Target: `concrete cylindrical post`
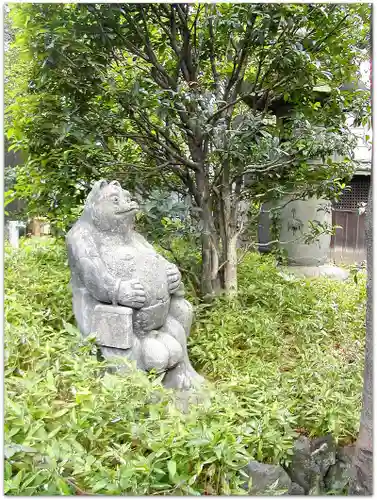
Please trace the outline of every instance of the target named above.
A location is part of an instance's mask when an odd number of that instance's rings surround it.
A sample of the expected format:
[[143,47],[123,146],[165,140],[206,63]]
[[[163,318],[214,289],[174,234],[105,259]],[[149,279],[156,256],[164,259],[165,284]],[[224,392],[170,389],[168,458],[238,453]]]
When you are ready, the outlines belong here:
[[8,237],[10,245],[14,248],[19,248],[20,229],[25,227],[25,223],[18,221],[9,221],[8,224]]
[[287,197],[277,201],[263,205],[261,212],[259,222],[259,251],[264,252],[270,249],[267,243],[273,239],[271,233],[271,210],[276,209],[280,222],[279,246],[286,250],[289,265],[300,266],[316,266],[321,265],[328,259],[330,248],[331,234],[321,234],[315,241],[308,243],[305,242],[305,237],[310,231],[310,222],[316,222],[330,227],[332,224],[332,211],[331,204],[328,200],[315,198],[310,198],[303,200],[291,200]]
[[283,200],[284,207],[281,209],[280,216],[281,229],[280,234],[280,246],[286,250],[289,264],[299,266],[318,266],[323,264],[327,261],[330,250],[331,234],[327,233],[321,234],[316,240],[306,243],[305,238],[311,231],[311,223],[319,223],[321,226],[332,227],[332,209],[331,204],[328,200],[315,198],[310,198],[303,200]]

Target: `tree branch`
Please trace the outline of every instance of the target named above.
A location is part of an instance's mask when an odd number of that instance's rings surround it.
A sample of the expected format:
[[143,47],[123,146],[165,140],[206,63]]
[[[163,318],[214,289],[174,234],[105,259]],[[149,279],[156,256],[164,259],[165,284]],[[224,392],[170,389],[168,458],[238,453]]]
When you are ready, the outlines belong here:
[[[209,36],[210,34],[209,41],[210,57],[211,67],[215,85],[215,93],[218,94],[219,90],[219,75],[216,68],[215,48],[214,45],[214,33],[213,29],[212,16],[208,16]],[[206,9],[208,13],[209,8],[206,4]]]
[[[145,36],[141,31],[128,11],[129,7],[128,4],[122,4],[120,11],[122,15],[133,29],[145,47],[146,54],[141,55],[140,51],[123,36],[123,40],[129,45],[129,50],[133,52],[152,64],[165,80],[165,88],[174,87],[175,83],[174,79],[168,74],[163,66],[159,63],[153,50],[149,35],[148,27],[145,15],[145,6],[139,5],[137,7],[142,17],[143,24],[145,31]],[[160,81],[158,84],[161,85]]]
[[268,172],[272,170],[276,170],[282,167],[290,166],[295,160],[291,158],[284,162],[278,161],[270,162],[266,164],[262,165],[256,165],[258,164],[250,165],[246,166],[244,170],[236,175],[232,178],[231,182],[236,182],[239,178],[243,178],[246,174],[255,173],[261,173]]
[[207,119],[207,123],[209,123],[215,118],[219,115],[220,115],[225,111],[232,106],[233,106],[244,99],[248,94],[242,94],[236,99],[231,102],[227,103],[226,105],[219,109],[212,115]]
[[339,22],[332,31],[325,36],[322,40],[320,40],[319,44],[315,47],[314,52],[314,53],[318,52],[325,41],[338,29],[349,16],[348,12]]
[[238,61],[236,61],[230,78],[225,90],[223,100],[227,101],[229,95],[233,85],[237,83],[241,74],[241,70],[244,64],[247,59],[249,47],[249,43],[251,39],[251,35],[257,16],[254,12],[250,17],[249,21],[251,21],[247,26],[244,37],[241,52],[240,50]]

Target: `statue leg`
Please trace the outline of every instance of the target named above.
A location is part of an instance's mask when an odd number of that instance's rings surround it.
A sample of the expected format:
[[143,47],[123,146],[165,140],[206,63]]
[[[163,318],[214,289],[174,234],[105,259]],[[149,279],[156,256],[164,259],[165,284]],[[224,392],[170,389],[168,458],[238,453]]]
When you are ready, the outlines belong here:
[[138,369],[145,371],[156,370],[157,373],[161,373],[176,365],[182,358],[182,349],[179,343],[173,338],[165,333],[155,330],[148,333],[141,339],[135,337],[132,348],[126,349],[104,346],[100,346],[100,351],[103,357],[114,365],[113,369],[118,369],[116,358],[122,357],[135,362]]
[[174,367],[183,359],[183,350],[181,345],[177,340],[162,329],[150,331],[141,341],[142,359],[144,369],[148,371],[154,369],[159,373],[161,373]]
[[164,378],[164,385],[169,388],[175,388],[188,389],[194,384],[199,384],[205,380],[198,374],[192,366],[189,359],[187,348],[187,338],[189,335],[193,318],[193,308],[191,304],[182,297],[173,296],[171,302],[169,313],[165,323],[160,331],[164,332],[178,341],[182,348],[183,352],[182,360],[173,368],[168,370]]
[[194,314],[193,311],[193,306],[182,296],[176,295],[171,296],[171,301],[169,311],[169,315],[176,319],[183,327],[186,333],[186,337],[188,337],[190,333],[191,328]]

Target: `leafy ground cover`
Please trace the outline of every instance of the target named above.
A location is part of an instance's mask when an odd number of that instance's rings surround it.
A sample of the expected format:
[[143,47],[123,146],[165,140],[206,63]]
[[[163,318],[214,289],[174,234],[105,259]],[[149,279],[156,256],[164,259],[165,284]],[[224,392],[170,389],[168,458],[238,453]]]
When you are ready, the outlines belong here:
[[353,440],[357,432],[361,394],[364,338],[365,278],[360,272],[358,280],[340,284],[325,280],[303,281],[283,275],[271,259],[250,253],[240,268],[240,297],[231,303],[220,298],[212,307],[199,305],[190,345],[190,355],[196,367],[210,382],[211,404],[206,401],[194,407],[189,414],[181,414],[173,403],[172,393],[163,389],[157,381],[133,369],[123,376],[106,373],[104,364],[96,359],[93,342],[82,342],[74,326],[68,287],[69,273],[64,246],[52,239],[38,241],[26,240],[18,251],[5,249],[5,491],[8,495],[135,494],[139,495],[160,494],[246,494],[240,486],[245,480],[240,471],[250,458],[272,463],[288,462],[294,437],[300,432],[316,435],[330,431],[342,441]]
[[277,268],[272,258],[253,253],[248,255],[240,270],[240,292],[238,301],[218,300],[216,307],[203,311],[199,316],[190,342],[192,358],[207,376],[214,380],[231,384],[243,406],[248,409],[250,417],[265,413],[266,420],[276,413],[289,411],[289,422],[302,432],[314,436],[330,432],[344,443],[356,437],[360,413],[364,352],[366,288],[365,275],[362,271],[352,276],[345,284],[328,279],[304,280],[287,275]]

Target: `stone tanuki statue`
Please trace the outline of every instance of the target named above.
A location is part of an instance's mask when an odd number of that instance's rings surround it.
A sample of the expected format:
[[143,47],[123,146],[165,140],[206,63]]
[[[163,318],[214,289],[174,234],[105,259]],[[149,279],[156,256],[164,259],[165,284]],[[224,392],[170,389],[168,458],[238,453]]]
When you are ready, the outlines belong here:
[[184,298],[183,286],[178,268],[166,260],[139,234],[134,229],[134,219],[139,207],[117,181],[107,182],[103,180],[95,184],[86,201],[83,213],[68,233],[66,239],[71,276],[74,314],[83,337],[95,332],[103,357],[107,359],[122,356],[135,361],[139,368],[146,371],[154,369],[159,373],[166,372],[163,381],[165,387],[187,389],[203,380],[191,366],[187,351],[187,338],[190,331],[193,315],[192,305]]

